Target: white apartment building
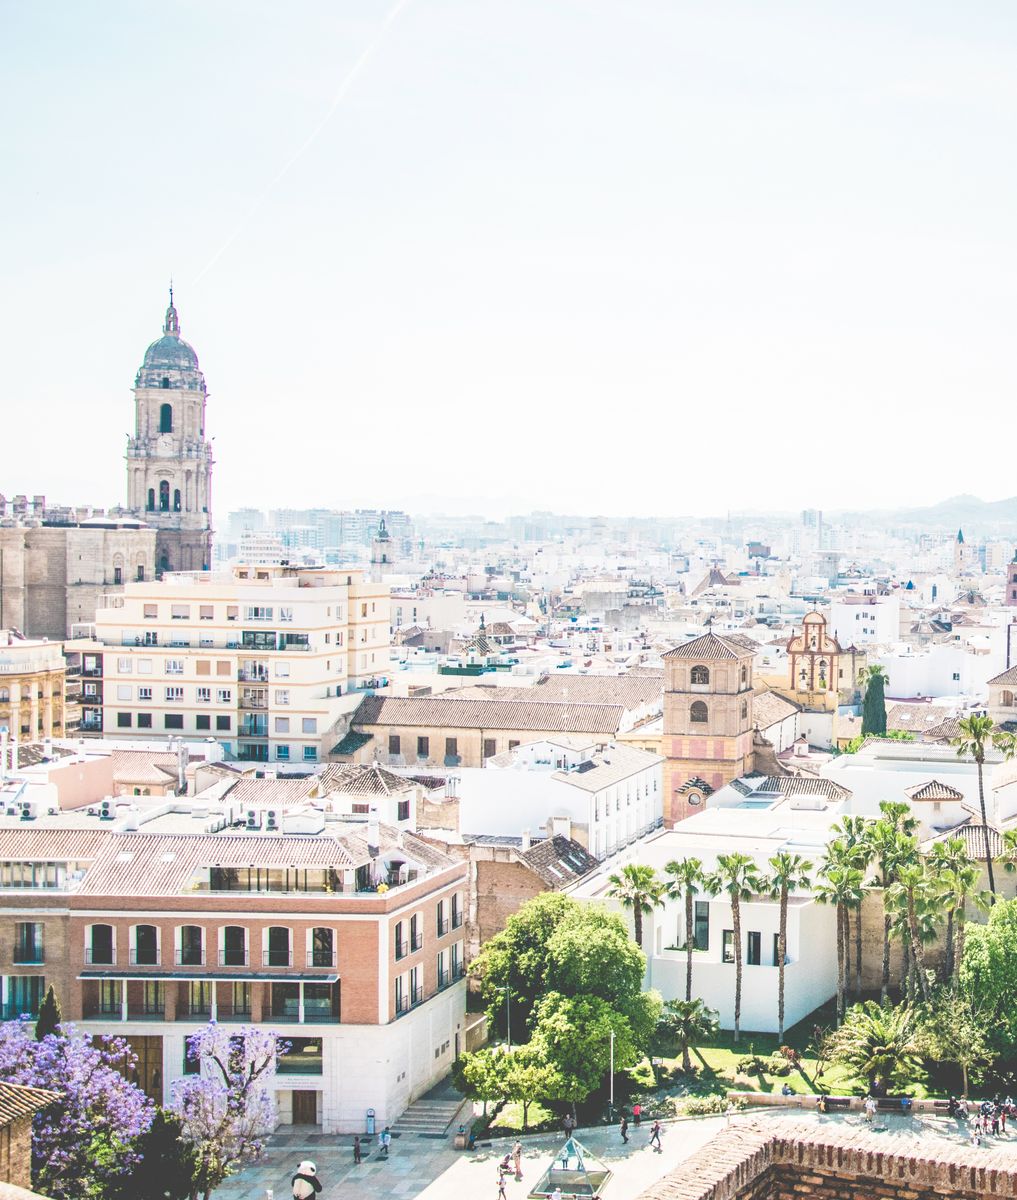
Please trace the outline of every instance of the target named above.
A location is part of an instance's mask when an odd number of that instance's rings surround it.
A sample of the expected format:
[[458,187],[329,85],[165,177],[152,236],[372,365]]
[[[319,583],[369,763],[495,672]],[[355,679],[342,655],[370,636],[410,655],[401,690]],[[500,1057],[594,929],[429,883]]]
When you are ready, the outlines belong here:
[[563,735],[527,743],[486,760],[483,767],[457,771],[461,829],[465,832],[515,836],[545,831],[548,836],[559,834],[573,838],[601,860],[653,830],[662,821],[662,756],[588,735]]
[[858,647],[895,642],[900,638],[900,599],[896,596],[880,596],[857,593],[850,593],[832,599],[828,624],[829,631],[835,636],[843,648]]
[[93,641],[80,647],[86,688],[81,726],[117,738],[216,738],[228,754],[245,761],[312,763],[323,760],[337,740],[336,722],[361,699],[348,693],[364,692],[386,676],[389,657],[389,597],[385,584],[366,582],[362,569],[306,568],[278,565],[239,565],[217,572],[171,573],[161,581],[128,583],[122,594],[105,597],[97,613]]

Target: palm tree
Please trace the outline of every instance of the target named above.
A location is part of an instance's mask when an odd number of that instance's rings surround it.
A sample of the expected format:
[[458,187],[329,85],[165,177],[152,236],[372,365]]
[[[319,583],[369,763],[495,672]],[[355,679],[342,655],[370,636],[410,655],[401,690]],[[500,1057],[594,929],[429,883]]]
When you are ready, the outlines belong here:
[[916,1015],[908,1005],[882,1006],[871,1001],[853,1006],[844,1023],[830,1038],[830,1059],[852,1068],[857,1075],[867,1079],[870,1091],[881,1090],[892,1084],[904,1085],[912,1080],[921,1065]]
[[881,1003],[885,1003],[889,992],[892,914],[887,903],[887,891],[894,881],[897,865],[907,857],[906,842],[918,827],[918,822],[911,814],[910,806],[901,802],[884,801],[879,804],[881,816],[869,833],[869,841],[878,869],[877,879],[873,882],[883,890],[883,934],[881,992]]
[[663,886],[652,867],[640,864],[626,864],[619,874],[610,874],[608,896],[619,900],[623,907],[632,910],[634,925],[634,938],[638,946],[642,949],[643,916],[662,904]]
[[717,855],[717,870],[706,879],[706,888],[713,896],[725,892],[731,903],[736,974],[734,1014],[734,1042],[738,1042],[740,1034],[743,959],[741,940],[741,903],[763,890],[754,859],[738,851],[728,854]]
[[[947,905],[945,976],[947,981],[952,981],[955,989],[963,950],[963,932],[966,902],[970,896],[981,907],[981,894],[977,892],[979,868],[968,854],[962,838],[949,838],[934,844],[928,857],[930,873],[938,884],[940,897]],[[1005,859],[1006,870],[1014,870],[1013,863]],[[1004,836],[1004,845],[1009,836],[1017,831],[1008,831]],[[1012,837],[1012,845],[1017,848],[1017,837]]]
[[692,1000],[674,999],[665,1003],[658,1024],[658,1032],[662,1037],[670,1039],[680,1047],[682,1055],[682,1069],[687,1075],[692,1070],[690,1048],[716,1036],[718,1029],[718,1013],[708,1008],[700,998]]
[[849,851],[840,842],[833,842],[827,848],[827,856],[820,868],[821,883],[814,889],[820,902],[834,905],[836,910],[837,948],[838,969],[837,974],[837,1011],[838,1023],[844,1018],[848,968],[847,960],[849,947],[848,908],[862,900],[862,871],[853,866]]
[[995,903],[995,884],[984,794],[983,772],[986,748],[992,742],[995,728],[994,722],[991,717],[974,714],[958,720],[958,727],[962,733],[952,742],[957,748],[957,757],[973,757],[977,767],[980,810],[984,843],[984,852],[989,884],[990,903]]
[[890,682],[881,664],[875,664],[864,668],[860,671],[858,683],[864,690],[862,713],[862,734],[882,735],[886,733],[885,687]]
[[[840,839],[850,852],[854,866],[862,871],[864,884],[864,876],[874,857],[874,851],[871,841],[870,834],[875,822],[864,817],[847,815],[842,817],[840,823],[833,826],[833,832],[840,835]],[[856,915],[855,926],[855,994],[859,999],[862,991],[862,908],[864,901],[864,889],[855,908]],[[848,948],[847,953],[850,962],[850,953]]]
[[[679,860],[672,860],[666,864],[665,871],[671,877],[666,886],[667,894],[675,899],[684,898],[685,918],[686,981],[686,1002],[692,1002],[692,983],[694,938],[693,934],[694,898],[704,884],[703,866],[700,859],[692,857]],[[681,939],[676,936],[676,944]]]
[[783,1042],[785,1009],[785,963],[786,957],[788,900],[790,892],[807,889],[810,885],[810,874],[813,864],[796,854],[781,850],[768,860],[769,874],[764,882],[766,891],[779,900],[778,971],[778,1041]]
[[890,903],[898,903],[906,917],[906,928],[910,943],[910,960],[914,965],[923,1001],[929,1002],[930,990],[925,964],[923,940],[919,925],[918,912],[919,902],[927,900],[929,891],[929,881],[923,864],[920,859],[898,867],[896,879],[889,892]]

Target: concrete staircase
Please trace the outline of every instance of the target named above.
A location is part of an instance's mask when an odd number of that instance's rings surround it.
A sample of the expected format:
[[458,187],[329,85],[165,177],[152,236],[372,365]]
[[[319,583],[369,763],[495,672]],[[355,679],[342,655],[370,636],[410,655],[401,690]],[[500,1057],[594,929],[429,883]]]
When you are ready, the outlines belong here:
[[405,1110],[392,1127],[394,1131],[404,1136],[411,1135],[425,1136],[437,1138],[445,1136],[466,1102],[462,1096],[437,1099],[421,1098]]

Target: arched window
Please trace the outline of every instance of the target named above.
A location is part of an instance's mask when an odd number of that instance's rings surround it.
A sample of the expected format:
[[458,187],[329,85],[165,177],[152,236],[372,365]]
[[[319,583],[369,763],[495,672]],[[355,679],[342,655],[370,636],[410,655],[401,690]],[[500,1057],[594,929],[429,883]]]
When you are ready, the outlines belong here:
[[311,942],[307,965],[317,967],[335,967],[335,952],[334,933],[333,929],[325,927],[315,927],[311,932]]
[[691,669],[691,681],[692,685],[708,685],[710,681],[710,673],[708,668],[698,664]]
[[170,499],[170,488],[168,480],[161,480],[159,487],[159,507],[161,511],[169,511]]
[[114,929],[110,924],[95,924],[88,927],[86,934],[86,963],[110,965],[115,962],[115,952]]
[[[1001,703],[1003,707],[1014,707],[1014,696],[1013,692],[1006,690],[1002,691]],[[0,696],[0,700],[4,697]]]
[[173,512],[181,512],[181,493],[180,489],[175,489],[173,496]]
[[290,956],[290,930],[286,927],[269,927],[267,934],[267,947],[265,951],[265,966],[287,967],[291,965]]
[[160,433],[171,433],[173,430],[173,416],[172,405],[168,403],[163,403],[160,408]]
[[154,488],[148,488],[147,507],[147,511],[155,511],[155,492]]
[[156,926],[145,924],[135,926],[135,943],[132,953],[132,963],[139,965],[158,965],[159,961],[158,950],[158,932]]
[[694,723],[707,723],[709,718],[707,705],[701,701],[692,702],[690,709],[690,720]]
[[740,681],[742,685],[746,685],[748,678],[748,671],[747,666],[743,665],[741,669],[740,676]]
[[244,927],[234,926],[225,926],[222,932],[222,941],[220,952],[222,965],[229,966],[247,966],[247,953],[246,932]]
[[178,928],[179,945],[178,952],[178,965],[202,965],[204,961],[203,946],[203,931],[201,926],[185,925]]

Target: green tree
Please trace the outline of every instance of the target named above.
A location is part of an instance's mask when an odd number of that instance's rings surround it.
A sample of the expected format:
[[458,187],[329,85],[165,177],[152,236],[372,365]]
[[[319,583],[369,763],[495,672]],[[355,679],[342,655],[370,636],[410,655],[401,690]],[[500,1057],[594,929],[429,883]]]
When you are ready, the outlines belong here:
[[48,1034],[60,1034],[61,1012],[54,987],[50,984],[41,1004],[35,1029],[35,1039],[41,1042]]
[[978,889],[979,867],[967,853],[965,842],[960,838],[949,838],[934,844],[929,855],[929,869],[938,886],[940,897],[947,907],[945,977],[956,988],[958,972],[963,953],[967,904],[969,900],[984,911],[988,906],[987,895]]
[[991,717],[974,714],[958,720],[960,735],[952,741],[957,749],[957,757],[971,758],[976,762],[981,821],[984,846],[984,857],[989,881],[990,903],[995,904],[996,893],[989,832],[984,793],[984,766],[986,749],[992,743],[996,725]]
[[102,1193],[102,1200],[188,1200],[191,1194],[191,1184],[195,1168],[194,1153],[182,1138],[180,1121],[176,1115],[163,1109],[157,1109],[152,1123],[147,1132],[134,1143],[141,1160],[117,1188]]
[[925,1058],[932,1061],[956,1064],[961,1072],[963,1097],[968,1097],[970,1072],[989,1066],[993,1059],[986,1032],[986,1023],[982,1015],[973,1008],[969,999],[946,991],[942,991],[920,1010],[919,1019],[918,1041]]
[[983,1015],[992,1045],[1001,1055],[1013,1058],[1017,1053],[1017,1005],[1013,1004],[1017,991],[1017,900],[1005,901],[1001,900],[991,907],[987,924],[971,926],[967,934],[960,969],[959,994],[967,999],[974,1010]]
[[910,806],[901,802],[884,801],[879,804],[881,816],[869,832],[868,838],[877,868],[877,876],[873,882],[882,889],[883,919],[882,971],[881,980],[881,1003],[885,1003],[889,992],[892,913],[887,901],[887,891],[892,886],[898,866],[907,859],[912,852],[908,840],[918,827],[918,822],[911,814]]
[[534,1100],[563,1099],[567,1097],[567,1082],[556,1067],[546,1059],[535,1044],[531,1043],[501,1055],[498,1065],[504,1097],[522,1104],[522,1131],[527,1132],[529,1107]]
[[453,1068],[453,1076],[456,1087],[468,1098],[483,1101],[485,1116],[488,1103],[504,1097],[504,1078],[501,1066],[501,1061],[505,1053],[502,1047],[485,1047],[477,1051],[462,1053]]
[[825,859],[819,868],[819,881],[815,889],[816,898],[822,903],[830,904],[835,908],[837,956],[838,963],[837,978],[837,1022],[843,1021],[848,974],[848,954],[850,937],[848,911],[851,906],[862,903],[862,872],[852,864],[853,860],[849,851],[841,841],[835,841],[828,845]]
[[652,867],[642,864],[625,864],[620,873],[614,873],[609,876],[608,896],[620,901],[623,907],[632,911],[634,924],[634,941],[642,949],[643,917],[661,905],[664,887]]
[[882,665],[876,664],[862,669],[859,675],[859,684],[864,690],[862,713],[862,734],[880,736],[886,733],[885,687],[889,681]]
[[567,997],[552,991],[538,1005],[532,1042],[542,1059],[559,1071],[569,1094],[581,1101],[600,1085],[609,1069],[611,1060],[611,1034],[614,1033],[614,1066],[616,1072],[636,1065],[643,1056],[645,1045],[639,1044],[627,1017],[605,1000],[592,996]]
[[904,1087],[915,1081],[921,1072],[920,1044],[916,1011],[908,1005],[883,1006],[873,1001],[867,1001],[849,1008],[840,1027],[831,1034],[827,1042],[827,1050],[831,1060],[849,1068],[857,1076],[867,1081],[870,1091]]
[[690,1000],[676,999],[665,1002],[658,1023],[658,1032],[661,1040],[669,1042],[681,1050],[683,1071],[687,1074],[692,1070],[690,1049],[716,1036],[718,1029],[718,1013],[708,1008],[700,998]]
[[595,995],[612,1002],[619,998],[635,995],[641,990],[646,968],[646,956],[628,936],[617,916],[592,908],[582,918],[559,929],[552,936],[547,944],[548,974],[553,989],[567,995]]
[[[667,894],[677,900],[684,900],[684,912],[686,964],[686,1001],[692,1001],[692,983],[694,940],[694,899],[704,885],[704,874],[702,861],[694,856],[680,860],[671,860],[666,864],[665,871],[670,878],[666,885]],[[681,942],[680,933],[676,933],[676,946]]]
[[787,943],[787,921],[789,896],[791,892],[809,889],[813,864],[796,854],[786,851],[780,851],[768,860],[769,873],[764,881],[766,892],[778,900],[779,908],[778,959],[778,1040],[782,1042],[784,1035],[785,1003],[785,966]]
[[764,889],[754,860],[743,853],[734,853],[718,855],[715,872],[709,875],[706,881],[706,888],[713,895],[726,894],[731,904],[735,963],[734,1041],[738,1042],[740,1035],[743,963],[741,931],[741,903],[749,900]]
[[905,926],[909,940],[910,957],[916,969],[918,985],[923,1001],[928,1002],[930,998],[930,986],[925,963],[923,939],[918,916],[920,905],[924,907],[929,900],[929,882],[923,862],[918,860],[899,867],[895,881],[889,892],[890,903],[899,903],[905,917]]

